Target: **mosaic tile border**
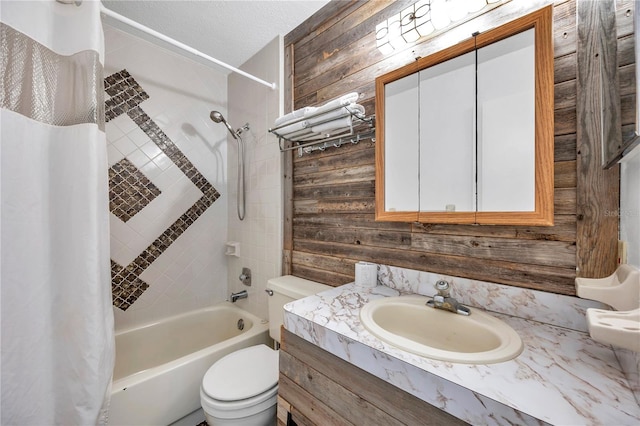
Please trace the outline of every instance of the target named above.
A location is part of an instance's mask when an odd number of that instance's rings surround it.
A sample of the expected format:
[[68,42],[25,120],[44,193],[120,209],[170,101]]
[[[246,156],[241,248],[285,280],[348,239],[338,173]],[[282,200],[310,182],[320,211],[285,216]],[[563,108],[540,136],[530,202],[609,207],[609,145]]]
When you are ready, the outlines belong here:
[[105,101],[105,120],[107,122],[125,113],[130,109],[137,106],[144,100],[149,99],[148,95],[129,73],[125,68],[119,72],[112,74],[104,79],[105,92],[111,97]]
[[161,191],[142,173],[128,159],[124,158],[109,168],[109,184],[110,188],[109,192],[110,210],[114,215],[126,223],[127,221],[138,213],[152,201],[161,194]]
[[[149,97],[135,80],[125,69],[110,76],[105,79],[105,89],[111,97],[106,103],[107,115],[107,121],[126,113],[138,126],[158,147],[191,181],[204,194],[172,224],[133,261],[124,267],[111,260],[113,305],[125,311],[142,295],[149,285],[139,278],[140,274],[147,268],[219,198],[220,194],[206,179],[161,129],[138,105]],[[134,200],[135,196],[128,201]]]

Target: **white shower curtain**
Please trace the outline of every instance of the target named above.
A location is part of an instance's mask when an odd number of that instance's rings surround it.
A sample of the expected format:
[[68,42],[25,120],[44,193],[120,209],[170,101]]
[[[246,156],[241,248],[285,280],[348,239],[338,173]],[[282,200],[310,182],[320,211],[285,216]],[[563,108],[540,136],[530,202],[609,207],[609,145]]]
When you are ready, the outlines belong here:
[[0,128],[1,264],[0,268],[1,330],[1,425],[77,425],[106,424],[114,359],[113,320],[110,279],[108,212],[108,184],[104,116],[103,68],[104,44],[98,1],[84,0],[81,6],[59,3],[54,0],[30,1],[2,1],[0,11]]

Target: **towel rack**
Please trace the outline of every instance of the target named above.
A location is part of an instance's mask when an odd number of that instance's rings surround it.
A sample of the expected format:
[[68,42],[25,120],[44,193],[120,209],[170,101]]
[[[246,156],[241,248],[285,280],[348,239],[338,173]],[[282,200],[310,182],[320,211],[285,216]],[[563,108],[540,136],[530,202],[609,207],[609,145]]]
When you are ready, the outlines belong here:
[[[279,138],[279,147],[282,152],[298,149],[298,156],[318,150],[323,151],[328,148],[335,147],[339,147],[346,144],[356,144],[363,140],[370,139],[375,142],[375,115],[367,116],[356,111],[349,110],[349,105],[343,105],[335,108],[312,114],[292,120],[270,129],[268,131]],[[351,116],[352,120],[348,130],[339,134],[323,138],[322,133],[314,133],[310,131],[310,128],[302,129],[294,133],[298,134],[299,139],[295,140],[282,135],[278,131],[285,127],[290,126],[305,120],[311,120],[318,117],[331,114],[331,113],[345,108],[346,114],[335,119],[335,117],[314,122],[313,127],[318,126],[339,119]],[[296,145],[287,147],[283,147],[283,141],[292,143]],[[363,125],[367,126],[363,129],[357,129]]]

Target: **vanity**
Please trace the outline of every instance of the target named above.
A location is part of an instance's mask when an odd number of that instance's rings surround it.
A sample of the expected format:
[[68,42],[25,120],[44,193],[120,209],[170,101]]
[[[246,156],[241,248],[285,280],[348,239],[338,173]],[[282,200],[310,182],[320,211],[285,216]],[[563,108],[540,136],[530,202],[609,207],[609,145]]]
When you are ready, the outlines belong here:
[[442,361],[419,356],[383,342],[365,329],[360,319],[360,311],[368,302],[400,294],[434,295],[433,284],[444,276],[381,265],[378,286],[370,289],[347,284],[286,305],[280,364],[280,394],[279,421],[286,425],[288,415],[298,424],[483,424],[634,425],[640,423],[640,408],[632,390],[638,391],[638,384],[629,383],[612,348],[593,341],[587,332],[585,312],[588,307],[601,307],[600,303],[573,297],[447,276],[456,298],[472,308],[485,310],[511,327],[521,337],[524,349],[515,359],[491,364],[472,364]]

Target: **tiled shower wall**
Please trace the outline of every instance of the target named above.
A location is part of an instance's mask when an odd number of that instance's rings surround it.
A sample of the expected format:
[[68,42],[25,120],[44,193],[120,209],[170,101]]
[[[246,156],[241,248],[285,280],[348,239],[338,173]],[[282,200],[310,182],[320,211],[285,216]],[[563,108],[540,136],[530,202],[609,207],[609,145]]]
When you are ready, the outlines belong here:
[[224,255],[224,244],[227,239],[227,136],[225,127],[212,122],[208,117],[211,109],[227,114],[227,79],[224,73],[185,58],[109,26],[105,25],[105,76],[108,154],[110,170],[111,250],[115,321],[117,330],[123,328],[206,306],[225,300],[227,296],[227,260]]
[[[237,145],[229,137],[228,168],[229,172],[228,197],[229,239],[240,243],[240,257],[229,256],[228,271],[229,291],[248,290],[249,298],[237,301],[239,306],[263,318],[267,318],[267,296],[264,290],[268,279],[281,275],[282,233],[282,200],[281,155],[276,137],[267,132],[281,112],[281,89],[274,90],[236,74],[230,74],[228,88],[229,110],[228,120],[235,129],[249,122],[250,130],[242,135],[245,142],[246,162],[245,172],[246,180],[246,217],[242,222],[238,219],[236,210],[237,156]],[[272,41],[243,65],[241,69],[269,82],[275,82],[282,88],[283,40],[279,37]],[[238,279],[243,266],[252,269],[252,287],[245,287]]]

